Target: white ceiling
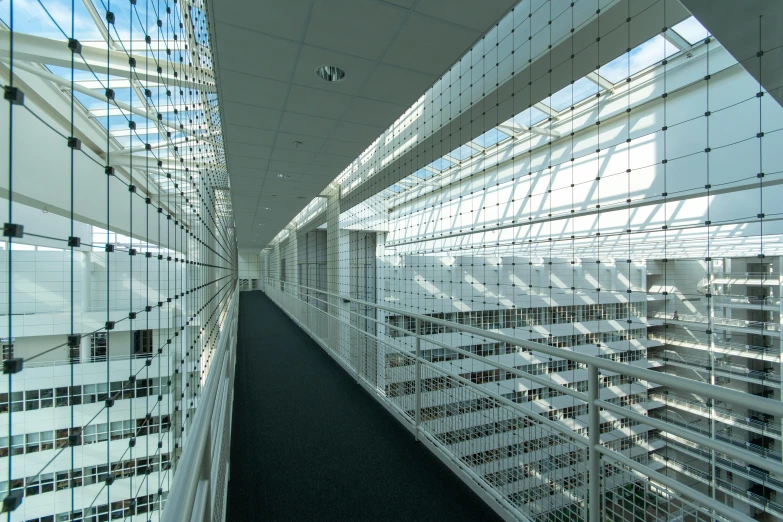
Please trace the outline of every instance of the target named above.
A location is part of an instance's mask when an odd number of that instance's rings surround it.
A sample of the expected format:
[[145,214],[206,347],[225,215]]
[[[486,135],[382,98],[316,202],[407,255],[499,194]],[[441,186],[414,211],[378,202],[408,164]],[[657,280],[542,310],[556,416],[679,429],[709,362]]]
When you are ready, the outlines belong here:
[[[779,103],[783,106],[783,32],[779,29],[783,23],[783,2],[764,0],[746,0],[739,2],[732,0],[680,0],[683,4],[717,39],[733,56]],[[756,53],[762,49],[764,53],[760,58]]]
[[[262,248],[311,200],[441,76],[467,49],[519,0],[214,0],[211,9],[215,61],[233,203],[240,248]],[[347,79],[338,83],[326,83],[314,74],[319,65],[338,65],[347,71]]]

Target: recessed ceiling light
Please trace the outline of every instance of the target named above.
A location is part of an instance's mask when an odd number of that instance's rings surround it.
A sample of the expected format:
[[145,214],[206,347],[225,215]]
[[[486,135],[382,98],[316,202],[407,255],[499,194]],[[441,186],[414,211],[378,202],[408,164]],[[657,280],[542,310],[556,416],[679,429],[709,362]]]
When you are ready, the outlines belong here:
[[284,174],[277,174],[277,177],[280,178],[288,178],[288,176]]
[[272,210],[272,208],[270,207],[264,207],[266,211],[267,210]]
[[330,65],[323,65],[316,68],[315,72],[318,77],[325,81],[330,82],[339,82],[345,79],[347,75],[346,71],[338,66]]

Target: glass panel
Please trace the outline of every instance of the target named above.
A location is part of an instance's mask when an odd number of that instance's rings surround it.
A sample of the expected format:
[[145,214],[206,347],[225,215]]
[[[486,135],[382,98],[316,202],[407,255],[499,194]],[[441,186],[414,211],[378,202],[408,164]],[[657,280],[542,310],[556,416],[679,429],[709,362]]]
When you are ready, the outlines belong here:
[[600,92],[600,87],[592,81],[586,78],[581,78],[572,85],[569,85],[551,96],[546,103],[554,110],[560,112]]
[[704,40],[709,34],[709,33],[696,18],[692,16],[675,25],[672,29],[676,32],[692,45],[694,45]]
[[667,41],[661,36],[657,35],[644,43],[632,49],[630,53],[624,54],[600,68],[599,74],[612,83],[616,83],[645,69],[652,66],[677,53],[678,49],[672,44]]

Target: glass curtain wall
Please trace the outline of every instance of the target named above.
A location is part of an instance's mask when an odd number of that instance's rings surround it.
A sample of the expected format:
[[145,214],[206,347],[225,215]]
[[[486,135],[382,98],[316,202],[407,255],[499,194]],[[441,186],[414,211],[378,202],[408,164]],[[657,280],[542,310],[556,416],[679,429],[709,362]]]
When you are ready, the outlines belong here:
[[223,355],[236,301],[236,244],[205,2],[189,1],[0,1],[0,76],[4,97],[0,107],[0,213],[4,224],[0,253],[0,335],[3,345],[3,377],[0,381],[0,494],[3,498],[3,520],[30,522],[128,520],[159,520],[210,375],[223,370],[212,365]]
[[[781,457],[780,418],[753,409],[758,397],[780,400],[780,312],[781,230],[779,218],[783,109],[744,68],[762,55],[735,58],[677,2],[521,1],[359,157],[259,255],[266,292],[384,400],[393,404],[403,422],[419,425],[430,442],[507,513],[542,521],[586,520],[588,503],[588,406],[577,392],[589,392],[587,365],[569,360],[569,354],[582,354],[738,391],[740,401],[722,402],[616,372],[600,371],[598,397],[609,405],[600,412],[598,441],[619,456],[600,460],[601,520],[783,520],[778,476],[728,454],[699,446],[676,434],[675,426],[777,462]],[[730,517],[678,492],[678,483],[733,511]],[[373,235],[374,270],[357,270],[356,258]],[[523,346],[459,330],[463,325],[527,341]],[[648,418],[667,422],[672,432],[645,423]],[[561,358],[534,347],[560,348]],[[285,288],[278,284],[285,259]]]

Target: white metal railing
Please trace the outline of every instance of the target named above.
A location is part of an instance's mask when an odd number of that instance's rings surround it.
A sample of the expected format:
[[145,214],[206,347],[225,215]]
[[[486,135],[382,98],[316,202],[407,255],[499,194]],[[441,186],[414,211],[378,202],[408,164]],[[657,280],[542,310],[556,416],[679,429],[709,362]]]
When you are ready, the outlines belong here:
[[767,331],[780,331],[780,324],[776,323],[750,320],[727,318],[711,317],[693,314],[678,314],[675,318],[673,313],[657,312],[653,312],[650,318],[657,319],[663,319],[686,322],[691,322],[704,324],[711,323],[718,326],[725,326]]
[[[741,474],[745,476],[750,480],[775,488],[779,491],[783,492],[783,480],[778,479],[761,470],[747,466],[743,463],[720,453],[716,453],[715,458],[716,464],[728,471]],[[712,453],[694,444],[679,440],[675,437],[669,436],[664,438],[667,445],[690,455],[699,457],[708,462],[712,459]]]
[[[68,366],[72,364],[79,364],[99,362],[114,361],[126,361],[136,359],[144,360],[152,356],[154,354],[146,354],[141,353],[137,354],[107,356],[103,355],[89,356],[88,360],[82,360],[73,362],[67,359],[54,360],[50,361],[40,361],[34,360],[24,362],[25,368],[61,366]],[[68,348],[63,345],[64,350]]]
[[[759,346],[723,340],[713,340],[712,345],[714,349],[739,354],[746,354],[754,356],[768,356],[778,358],[780,353],[780,347],[771,347]],[[677,335],[661,334],[654,332],[648,332],[647,339],[665,342],[690,344],[697,349],[706,349],[710,348],[710,340]]]
[[713,295],[711,299],[713,304],[724,305],[744,305],[773,306],[780,306],[780,298],[770,296],[766,297],[756,296],[726,295]]
[[[665,432],[771,473],[783,475],[783,466],[770,450],[760,454],[752,447],[696,430],[684,423],[670,422],[667,418],[647,415],[647,396],[633,400],[601,393],[599,373],[617,374],[729,404],[744,404],[749,394],[573,351],[523,340],[500,333],[480,329],[273,278],[265,278],[262,288],[271,298],[390,411],[506,519],[546,520],[577,511],[589,522],[604,520],[614,498],[630,484],[641,484],[648,491],[666,491],[660,498],[676,498],[679,511],[668,515],[674,519],[695,508],[707,516],[749,521],[753,519],[721,502],[634,460],[626,451],[649,451],[647,434],[649,430]],[[533,375],[515,368],[508,356],[487,357],[438,341],[420,332],[432,331],[427,324],[443,326],[478,343],[492,341],[573,362],[587,368],[587,393],[576,391],[545,375]],[[567,396],[557,410],[536,407],[538,398],[517,402],[498,392],[502,380],[511,380],[516,389],[548,388],[547,397]],[[642,425],[647,429],[625,429],[626,438],[617,440],[600,435],[604,424],[622,419],[627,427]],[[783,402],[753,396],[755,410],[780,418],[783,414]],[[422,355],[423,350],[442,348],[461,354],[459,359],[433,363]],[[404,316],[410,329],[383,322],[386,315]],[[406,335],[393,338],[384,333],[391,330],[406,331]],[[496,474],[500,465],[506,466],[499,482]]]
[[234,368],[236,360],[236,349],[239,292],[237,284],[234,290],[224,324],[220,332],[214,357],[203,390],[199,405],[189,429],[190,433],[185,443],[161,517],[161,522],[201,522],[225,520],[225,511],[228,476],[228,449],[230,445],[231,416],[234,386]]
[[654,360],[659,360],[666,362],[678,363],[697,368],[704,371],[708,371],[712,369],[718,372],[751,379],[765,383],[780,384],[780,375],[770,368],[768,371],[755,370],[751,370],[744,366],[728,361],[717,359],[714,361],[714,365],[710,365],[710,360],[706,358],[683,355],[675,351],[669,350],[663,350],[665,351],[649,355],[649,359]]
[[[755,454],[765,458],[772,458],[779,462],[783,456],[780,451],[769,449],[732,435],[725,431],[719,431],[713,434],[714,440],[719,440],[735,447],[743,448]],[[689,422],[675,416],[664,413],[654,412],[650,414],[651,418],[659,419],[669,424],[687,429],[692,432],[700,433],[706,437],[710,437],[710,430],[705,420],[693,421]],[[746,458],[742,460],[749,462]]]
[[699,401],[691,400],[669,393],[663,393],[653,392],[649,394],[650,399],[681,406],[685,408],[689,411],[694,411],[707,416],[714,415],[716,419],[722,422],[727,422],[734,426],[744,426],[762,433],[780,437],[781,433],[781,428],[779,424],[773,424],[755,419],[746,414],[715,406],[711,408],[707,405]]
[[773,279],[778,281],[781,277],[781,274],[770,272],[749,272],[731,271],[733,272],[717,273],[712,273],[713,279],[732,278],[756,279],[769,280]]

